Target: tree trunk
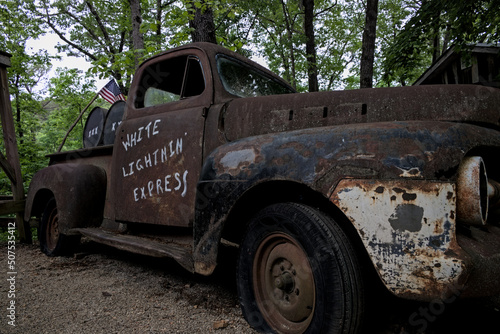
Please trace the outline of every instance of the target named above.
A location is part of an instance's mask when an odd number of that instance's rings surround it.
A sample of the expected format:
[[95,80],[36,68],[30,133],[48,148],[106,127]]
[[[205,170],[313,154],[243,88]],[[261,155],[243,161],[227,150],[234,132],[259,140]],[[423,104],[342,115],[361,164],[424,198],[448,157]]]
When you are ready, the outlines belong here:
[[367,0],[366,15],[365,27],[363,33],[362,50],[360,70],[360,88],[373,88],[373,69],[375,48],[376,30],[378,11],[378,0]]
[[21,144],[23,144],[23,133],[21,121],[21,113],[20,96],[19,91],[20,93],[20,86],[19,81],[20,83],[21,78],[19,74],[17,74],[16,77],[15,84],[15,88],[14,92],[16,109],[16,128],[19,138],[20,145]]
[[308,76],[309,92],[315,92],[319,90],[318,79],[318,73],[316,59],[316,50],[314,30],[314,0],[303,0],[304,12],[304,28],[306,39],[306,48],[307,66]]
[[291,79],[290,83],[295,90],[297,87],[296,72],[295,59],[295,55],[293,39],[292,21],[288,13],[287,7],[285,1],[281,0],[282,7],[285,23],[287,35],[289,46],[290,61],[291,75]]
[[195,6],[195,1],[190,1],[192,6],[194,14],[189,23],[190,28],[192,28],[191,35],[193,42],[207,42],[217,44],[215,32],[215,27],[212,8],[203,0],[201,0],[201,8]]
[[156,31],[156,35],[158,39],[158,46],[162,45],[160,41],[162,37],[161,33],[161,29],[162,25],[161,24],[163,7],[162,9],[162,0],[157,0],[157,4],[156,23],[157,24]]
[[432,63],[434,64],[437,60],[441,54],[440,51],[441,51],[440,46],[440,39],[438,35],[435,35],[433,39],[433,48]]
[[132,42],[134,50],[135,67],[138,67],[140,59],[144,52],[136,50],[144,50],[144,40],[143,35],[140,31],[140,27],[142,22],[142,18],[140,4],[140,0],[130,0],[131,13],[132,29]]
[[440,22],[441,10],[439,13],[432,18],[433,23],[432,25],[433,35],[432,46],[433,44],[432,63],[435,63],[441,54],[440,37]]

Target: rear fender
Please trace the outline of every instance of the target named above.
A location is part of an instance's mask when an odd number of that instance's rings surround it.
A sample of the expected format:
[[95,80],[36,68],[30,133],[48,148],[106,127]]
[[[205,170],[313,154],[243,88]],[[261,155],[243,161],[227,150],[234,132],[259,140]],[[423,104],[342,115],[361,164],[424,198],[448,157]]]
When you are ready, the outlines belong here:
[[36,173],[31,182],[26,201],[25,216],[25,221],[29,220],[31,216],[38,216],[42,214],[45,205],[51,196],[54,196],[58,208],[60,232],[64,234],[73,228],[79,227],[98,226],[102,221],[106,192],[106,171],[98,166],[69,163],[53,165],[43,169]]

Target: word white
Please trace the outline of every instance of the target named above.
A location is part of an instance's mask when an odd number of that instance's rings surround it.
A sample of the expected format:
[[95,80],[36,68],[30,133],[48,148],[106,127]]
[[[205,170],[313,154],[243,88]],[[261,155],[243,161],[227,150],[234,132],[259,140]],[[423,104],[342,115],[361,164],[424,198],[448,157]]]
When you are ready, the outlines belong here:
[[144,159],[140,158],[128,164],[129,168],[122,167],[123,177],[126,177],[134,174],[134,170],[137,171],[151,167],[155,166],[160,163],[164,163],[167,162],[167,159],[176,155],[182,154],[182,147],[183,145],[182,138],[177,138],[174,146],[174,142],[172,139],[169,144],[160,149],[156,149],[153,153],[147,153],[144,157]]
[[16,274],[17,276],[16,267],[16,255],[15,251],[16,247],[15,240],[15,223],[9,221],[8,226],[8,244],[7,248],[8,254],[8,260],[7,265],[8,270],[7,274],[8,276],[7,280],[8,284],[7,296],[9,300],[7,311],[8,324],[12,326],[16,326],[16,299]]
[[98,127],[96,127],[90,130],[89,129],[88,136],[88,137],[95,136],[93,135],[98,135]]
[[[130,148],[135,146],[145,138],[149,138],[158,134],[159,134],[158,125],[158,123],[162,120],[155,120],[153,125],[153,122],[149,122],[146,126],[142,127],[139,127],[138,130],[131,134],[127,134],[127,139],[126,141],[122,141],[122,143],[126,151]],[[143,132],[145,132],[145,137],[143,137]]]
[[[137,201],[158,195],[162,194],[165,192],[169,192],[182,190],[181,196],[185,197],[187,190],[187,176],[188,172],[186,169],[183,174],[177,172],[173,174],[166,175],[164,178],[159,178],[155,181],[148,181],[147,186],[135,188],[133,192],[134,196],[134,200]],[[175,187],[171,187],[170,185],[172,177],[175,179]]]

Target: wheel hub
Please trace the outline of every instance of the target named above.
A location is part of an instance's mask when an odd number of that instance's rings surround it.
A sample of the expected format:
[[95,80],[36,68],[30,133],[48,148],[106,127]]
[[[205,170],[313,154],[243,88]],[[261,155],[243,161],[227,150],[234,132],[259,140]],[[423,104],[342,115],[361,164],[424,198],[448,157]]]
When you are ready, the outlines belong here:
[[286,293],[291,293],[294,291],[295,283],[293,276],[288,272],[285,272],[276,278],[274,283],[275,287],[281,290]]
[[258,248],[254,265],[254,289],[257,302],[267,322],[276,329],[292,333],[302,333],[307,329],[313,317],[315,301],[315,287],[313,273],[306,254],[297,242],[287,234],[278,233],[270,236],[264,240]]

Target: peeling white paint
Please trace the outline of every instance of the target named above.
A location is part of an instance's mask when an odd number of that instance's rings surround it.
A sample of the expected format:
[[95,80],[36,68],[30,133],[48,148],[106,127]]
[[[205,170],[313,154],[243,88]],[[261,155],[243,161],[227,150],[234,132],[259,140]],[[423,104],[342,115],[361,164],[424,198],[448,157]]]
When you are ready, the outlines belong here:
[[406,178],[422,177],[420,168],[414,167],[410,169],[408,169],[398,168],[400,167],[397,168],[403,172],[398,176]]
[[342,210],[355,226],[378,272],[386,286],[397,295],[412,295],[416,297],[425,296],[435,298],[446,291],[448,285],[456,283],[465,270],[465,265],[462,259],[447,254],[460,254],[455,235],[455,190],[453,184],[414,180],[388,181],[354,180],[342,180],[330,199]]
[[254,149],[242,149],[244,150],[232,151],[226,153],[224,157],[220,161],[223,167],[227,169],[233,169],[237,168],[242,164],[249,163],[253,163],[256,157]]

